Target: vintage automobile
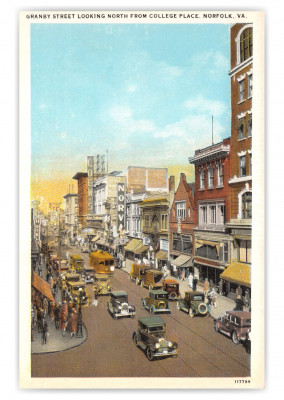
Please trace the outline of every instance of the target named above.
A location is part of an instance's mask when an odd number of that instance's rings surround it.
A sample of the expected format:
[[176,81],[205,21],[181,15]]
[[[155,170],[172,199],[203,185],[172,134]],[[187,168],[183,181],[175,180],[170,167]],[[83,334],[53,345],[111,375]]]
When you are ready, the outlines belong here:
[[83,270],[84,262],[83,258],[79,255],[71,255],[70,258],[70,265],[71,269],[76,271],[77,272],[82,272]]
[[148,294],[148,297],[144,298],[141,300],[142,304],[142,306],[150,312],[150,314],[154,314],[160,312],[166,312],[170,313],[171,311],[169,305],[168,297],[168,293],[167,292],[162,290],[157,289],[155,290],[150,290]]
[[197,315],[206,316],[204,315],[209,315],[210,309],[209,305],[205,303],[205,297],[203,293],[202,292],[194,291],[186,291],[185,294],[184,298],[179,299],[177,304],[177,308],[182,311],[188,313],[190,317],[193,317]]
[[81,249],[81,253],[89,253],[89,249],[88,246],[83,246]]
[[86,284],[93,284],[95,279],[94,280],[95,272],[95,271],[93,267],[88,266],[84,266],[82,277],[82,278]]
[[116,319],[124,317],[129,317],[134,318],[135,316],[135,307],[128,304],[128,296],[126,292],[124,291],[115,291],[110,294],[111,295],[110,300],[107,304],[107,309],[114,319]]
[[86,286],[84,282],[80,281],[67,281],[66,284],[67,295],[69,296],[70,300],[74,302],[74,303],[81,304],[81,306],[88,306],[89,304],[89,299],[87,295],[86,296],[85,286]]
[[179,298],[180,296],[179,286],[179,282],[176,279],[172,278],[165,278],[162,283],[162,289],[167,292],[168,292],[170,301],[171,300],[175,300]]
[[89,257],[89,262],[90,266],[94,268],[95,272],[101,274],[106,274],[110,276],[114,274],[114,268],[115,270],[114,263],[114,258],[108,253],[104,251],[100,250],[97,250],[99,251],[92,252]]
[[141,286],[145,286],[146,287],[150,290],[157,288],[161,289],[162,287],[163,272],[160,271],[155,269],[148,269],[144,277],[141,281]]
[[112,289],[110,283],[109,277],[105,274],[99,274],[95,273],[94,278],[94,282],[93,286],[94,290],[94,295],[96,296],[103,295],[109,295]]
[[136,285],[138,285],[142,282],[141,281],[145,279],[146,273],[151,267],[149,265],[139,264],[135,264],[135,263],[131,265],[130,277],[130,281],[131,280],[135,281]]
[[234,344],[238,344],[242,341],[246,341],[248,333],[251,329],[251,313],[247,311],[228,311],[223,315],[214,320],[214,329],[216,332],[220,332],[230,337]]
[[138,329],[133,334],[133,340],[137,347],[139,347],[146,352],[146,355],[149,361],[151,361],[155,358],[162,357],[167,357],[171,356],[175,358],[178,356],[178,345],[176,342],[170,341],[165,338],[166,329],[166,325],[163,319],[158,316],[153,316],[149,317],[139,318],[138,323]]

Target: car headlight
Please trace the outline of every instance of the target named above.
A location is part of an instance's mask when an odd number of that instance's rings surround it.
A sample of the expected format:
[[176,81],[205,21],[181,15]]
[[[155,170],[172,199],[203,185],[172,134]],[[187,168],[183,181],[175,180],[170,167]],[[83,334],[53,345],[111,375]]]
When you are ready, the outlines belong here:
[[168,343],[168,347],[172,347],[173,345],[173,343],[169,341]]
[[156,349],[159,349],[160,348],[160,344],[158,343],[156,343],[155,346]]

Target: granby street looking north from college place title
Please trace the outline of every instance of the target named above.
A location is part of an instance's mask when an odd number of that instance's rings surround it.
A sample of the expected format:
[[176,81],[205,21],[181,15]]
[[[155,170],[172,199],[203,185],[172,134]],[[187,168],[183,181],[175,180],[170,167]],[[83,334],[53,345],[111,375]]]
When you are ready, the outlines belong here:
[[104,155],[86,156],[88,170],[73,172],[74,185],[69,187],[61,202],[50,202],[48,212],[42,212],[40,200],[32,199],[31,222],[31,284],[32,288],[31,321],[31,377],[250,377],[251,287],[252,164],[252,119],[253,79],[252,25],[236,23],[230,27],[231,43],[231,134],[221,141],[203,148],[189,149],[188,162],[195,168],[195,180],[189,183],[185,173],[179,170],[179,182],[175,182],[175,176],[168,176],[168,168],[125,165],[125,169],[109,172]]

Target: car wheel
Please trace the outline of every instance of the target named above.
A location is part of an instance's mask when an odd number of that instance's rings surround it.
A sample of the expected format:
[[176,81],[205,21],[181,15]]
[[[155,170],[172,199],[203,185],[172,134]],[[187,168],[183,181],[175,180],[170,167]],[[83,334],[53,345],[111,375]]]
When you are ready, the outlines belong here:
[[175,300],[177,296],[178,295],[174,292],[171,292],[170,296],[171,300]]
[[192,319],[194,316],[194,314],[191,308],[189,310],[189,315]]
[[141,299],[142,307],[145,308],[145,303],[144,299]]
[[238,340],[236,332],[234,331],[232,334],[232,339],[233,343],[237,345],[238,343],[239,345],[239,340]]
[[133,340],[136,346],[138,347],[139,337],[138,333],[136,331],[133,335]]
[[117,320],[117,316],[114,312],[113,317],[114,318],[112,319]]
[[135,282],[138,287],[139,284],[139,277],[138,279],[137,277]]
[[214,328],[215,332],[219,332],[218,326],[217,323],[214,323]]
[[153,306],[150,306],[149,310],[150,314],[154,314],[155,310]]
[[148,346],[147,345],[146,351],[146,355],[149,361],[152,361],[153,359],[153,353],[150,347]]

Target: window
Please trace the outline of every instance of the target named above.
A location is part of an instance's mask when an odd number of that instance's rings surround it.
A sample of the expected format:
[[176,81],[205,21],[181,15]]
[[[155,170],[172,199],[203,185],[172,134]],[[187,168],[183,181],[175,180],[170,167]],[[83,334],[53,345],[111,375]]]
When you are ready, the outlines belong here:
[[173,250],[181,252],[188,254],[192,254],[192,243],[191,238],[190,236],[175,234],[177,233],[173,233]]
[[253,37],[252,28],[246,28],[242,33],[240,39],[240,61],[242,62],[244,61],[253,55],[253,43],[252,45]]
[[213,188],[214,186],[214,175],[213,168],[211,165],[208,169],[208,188]]
[[253,91],[253,78],[252,74],[248,76],[248,98],[252,97]]
[[145,216],[145,227],[149,227],[150,225],[150,217],[147,213]]
[[201,206],[200,209],[200,219],[201,225],[207,224],[207,206]]
[[252,192],[245,192],[242,196],[242,219],[251,219],[252,217]]
[[245,100],[245,81],[244,79],[240,81],[239,82],[239,102],[241,102]]
[[240,140],[244,138],[245,138],[245,132],[244,128],[245,122],[244,118],[240,118],[238,121],[238,140]]
[[222,163],[219,163],[217,166],[217,186],[219,187],[223,186],[223,167]]
[[167,214],[163,214],[162,217],[162,224],[161,229],[166,230],[168,229],[168,216]]
[[249,157],[249,174],[252,175],[252,155],[250,152]]
[[251,241],[247,240],[239,240],[238,242],[239,246],[238,251],[238,261],[240,262],[251,263]]
[[253,115],[249,114],[248,121],[248,137],[251,137],[252,135],[252,116]]
[[240,159],[240,176],[242,177],[246,176],[246,163],[245,156],[241,156]]
[[185,219],[186,206],[185,201],[181,201],[183,202],[176,202],[176,212],[177,218]]
[[207,204],[202,203],[199,207],[199,226],[209,225],[213,225],[220,226],[224,225],[225,215],[225,206],[223,203],[215,202],[217,203],[211,202]]
[[206,245],[202,245],[202,246],[197,248],[195,251],[195,255],[200,257],[209,259],[214,260],[218,260],[218,254],[216,246]]
[[213,205],[209,206],[209,207],[210,223],[212,224],[216,224],[216,205]]
[[200,174],[200,189],[204,189],[205,187],[205,178],[204,169],[201,169]]
[[218,225],[222,225],[224,224],[225,212],[225,206],[223,205],[218,205],[217,216],[217,223]]
[[228,242],[226,242],[222,245],[224,246],[220,245],[219,256],[219,260],[224,262],[228,262]]

